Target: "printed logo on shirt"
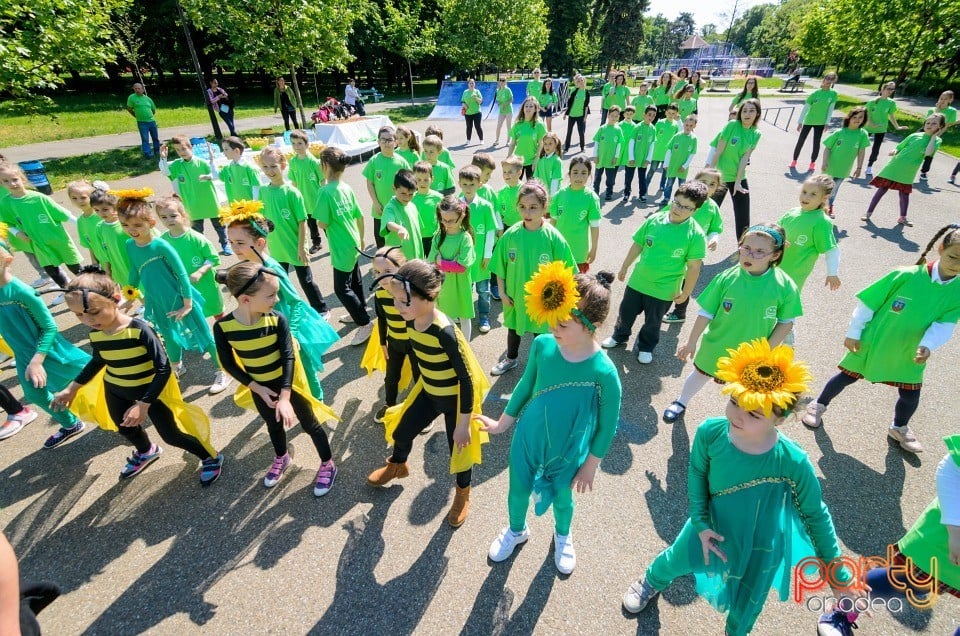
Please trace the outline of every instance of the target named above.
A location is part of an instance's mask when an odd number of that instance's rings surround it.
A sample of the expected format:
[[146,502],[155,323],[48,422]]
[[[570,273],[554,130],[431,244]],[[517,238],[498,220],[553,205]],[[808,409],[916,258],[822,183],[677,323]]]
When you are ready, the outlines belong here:
[[203,264],[203,260],[198,256],[194,256],[191,260],[191,264],[195,267],[199,267]]
[[546,253],[541,253],[538,260],[539,264],[547,264],[551,263],[553,259],[552,259],[550,255]]
[[835,144],[837,147],[841,146],[843,142],[841,142],[843,141],[838,139]]
[[678,248],[673,251],[672,256],[674,258],[682,258],[685,254],[685,250],[682,248]]
[[483,235],[485,232],[485,224],[477,224],[474,226],[474,230],[476,234]]
[[244,186],[250,186],[250,183],[248,178],[243,178],[241,184]]
[[290,210],[286,208],[282,208],[281,211],[281,217],[285,219],[290,219],[292,215]]
[[735,145],[739,142],[739,138],[737,137],[733,137],[732,139],[731,137],[730,143],[731,145]]
[[587,218],[588,212],[585,210],[580,212],[579,217],[579,221],[585,221]]
[[728,313],[732,310],[733,306],[733,300],[731,299],[724,299],[722,303],[722,307],[725,312]]
[[891,310],[895,313],[901,313],[907,305],[907,301],[911,299],[903,297],[897,297],[891,305]]
[[648,235],[645,239],[645,243],[647,247],[651,247],[654,245],[654,241],[652,237]]
[[770,306],[766,307],[764,314],[764,319],[772,319],[777,320],[777,308],[774,304],[774,306]]
[[377,170],[375,173],[375,179],[378,180],[382,180],[383,174],[381,170]]
[[511,248],[508,252],[508,257],[511,263],[515,263],[517,254],[516,252],[516,248]]
[[179,176],[178,178],[178,182],[183,183],[185,183],[186,180],[184,176]]
[[797,245],[801,246],[806,244],[808,240],[808,236],[806,235],[798,235],[793,242]]
[[49,218],[46,214],[41,213],[37,217],[37,221],[40,223],[45,223],[43,224],[49,223],[51,222]]

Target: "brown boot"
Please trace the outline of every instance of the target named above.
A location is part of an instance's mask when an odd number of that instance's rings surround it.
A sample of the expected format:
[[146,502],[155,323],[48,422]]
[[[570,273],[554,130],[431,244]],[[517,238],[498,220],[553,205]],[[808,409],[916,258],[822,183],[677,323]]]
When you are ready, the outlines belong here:
[[470,486],[463,488],[456,486],[456,491],[455,498],[448,515],[448,523],[455,528],[459,528],[465,521],[467,517],[469,509],[469,504]]
[[409,474],[408,466],[406,462],[397,463],[391,462],[389,456],[385,466],[374,471],[368,476],[368,484],[374,486],[384,486],[394,479],[406,478]]

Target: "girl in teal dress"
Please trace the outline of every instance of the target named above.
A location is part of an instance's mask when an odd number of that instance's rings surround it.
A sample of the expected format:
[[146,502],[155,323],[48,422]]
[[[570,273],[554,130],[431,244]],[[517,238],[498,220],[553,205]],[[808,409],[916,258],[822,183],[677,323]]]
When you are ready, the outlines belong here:
[[191,286],[184,264],[169,243],[157,239],[154,229],[157,221],[152,205],[142,197],[152,195],[150,190],[119,194],[118,214],[122,228],[131,238],[125,244],[130,263],[129,288],[124,288],[124,296],[136,295],[132,288],[139,289],[144,301],[144,318],[151,323],[163,338],[175,374],[179,377],[185,372],[182,356],[184,350],[194,350],[208,354],[218,369],[216,377],[208,392],[218,395],[232,382],[220,366],[211,329],[203,313],[204,301],[199,292]]
[[[554,273],[543,267],[528,286],[527,307],[550,306],[549,291],[562,287],[564,302],[551,319],[550,333],[537,336],[532,343],[530,360],[499,421],[480,415],[484,430],[490,433],[501,433],[517,422],[510,452],[508,505],[509,523],[491,545],[488,557],[495,562],[505,561],[517,546],[530,538],[525,519],[532,494],[536,515],[543,515],[552,504],[555,518],[555,565],[560,573],[569,574],[575,568],[576,558],[570,532],[574,508],[573,489],[580,493],[592,491],[597,468],[612,442],[618,424],[622,392],[617,370],[595,338],[595,331],[609,313],[611,273],[573,275],[565,263],[555,263]],[[546,277],[553,279],[541,286]]]
[[[794,568],[803,558],[815,556],[827,564],[841,555],[832,519],[823,499],[816,474],[803,449],[777,431],[811,379],[805,365],[793,361],[793,350],[783,344],[771,350],[766,339],[744,343],[719,362],[718,376],[729,383],[722,390],[731,396],[724,417],[709,418],[698,427],[690,454],[688,489],[690,516],[676,540],[652,562],[641,579],[632,584],[623,597],[623,608],[630,613],[641,612],[657,594],[682,575],[695,574],[696,590],[721,612],[727,613],[726,635],[750,634],[771,589],[777,589],[781,602],[788,599]],[[862,592],[844,587],[852,582],[852,573],[841,567],[832,578],[845,589],[835,588],[834,597],[859,596]]]
[[434,263],[445,275],[437,301],[438,308],[451,319],[458,321],[465,339],[469,342],[471,335],[472,318],[475,316],[470,269],[476,259],[468,205],[453,195],[448,195],[438,204],[436,212],[439,228],[427,260]]
[[299,342],[302,361],[310,389],[315,399],[323,401],[323,391],[318,375],[323,369],[322,356],[340,337],[312,306],[299,296],[290,280],[285,268],[267,254],[267,237],[274,228],[274,224],[259,213],[263,205],[259,202],[240,201],[231,204],[231,208],[221,210],[221,222],[226,227],[230,245],[237,256],[243,260],[259,263],[277,274],[280,280],[279,301],[274,309],[286,317],[295,340]]
[[175,249],[190,277],[190,282],[203,298],[205,316],[217,318],[224,313],[223,297],[215,278],[214,268],[220,264],[220,258],[211,242],[203,234],[192,229],[189,224],[189,218],[181,200],[178,196],[174,195],[159,200],[156,205],[158,218],[168,231],[160,236]]
[[61,428],[44,442],[44,448],[53,448],[69,438],[82,432],[85,424],[70,410],[53,411],[50,407],[54,392],[64,389],[90,360],[90,356],[70,343],[59,334],[51,313],[33,288],[14,277],[9,267],[13,260],[12,251],[8,243],[4,227],[0,232],[0,334],[14,352],[17,376],[26,401],[46,411]]

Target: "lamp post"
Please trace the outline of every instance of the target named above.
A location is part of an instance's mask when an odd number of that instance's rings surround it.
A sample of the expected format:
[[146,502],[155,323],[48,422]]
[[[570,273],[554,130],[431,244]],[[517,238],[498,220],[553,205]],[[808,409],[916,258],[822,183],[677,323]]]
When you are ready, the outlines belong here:
[[187,44],[192,60],[200,87],[203,100],[206,105],[216,140],[221,141],[223,137],[213,106],[207,96],[207,88],[204,83],[203,74],[196,52],[186,17],[179,0],[175,0],[175,2],[185,36]]

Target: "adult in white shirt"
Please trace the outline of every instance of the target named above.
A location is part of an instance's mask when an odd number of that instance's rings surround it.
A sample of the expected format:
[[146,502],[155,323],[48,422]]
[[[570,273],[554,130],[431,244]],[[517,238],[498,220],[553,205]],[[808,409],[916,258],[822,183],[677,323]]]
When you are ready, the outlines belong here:
[[354,108],[361,116],[365,116],[364,108],[361,96],[359,90],[357,89],[355,79],[350,78],[345,89],[345,93],[344,102]]

